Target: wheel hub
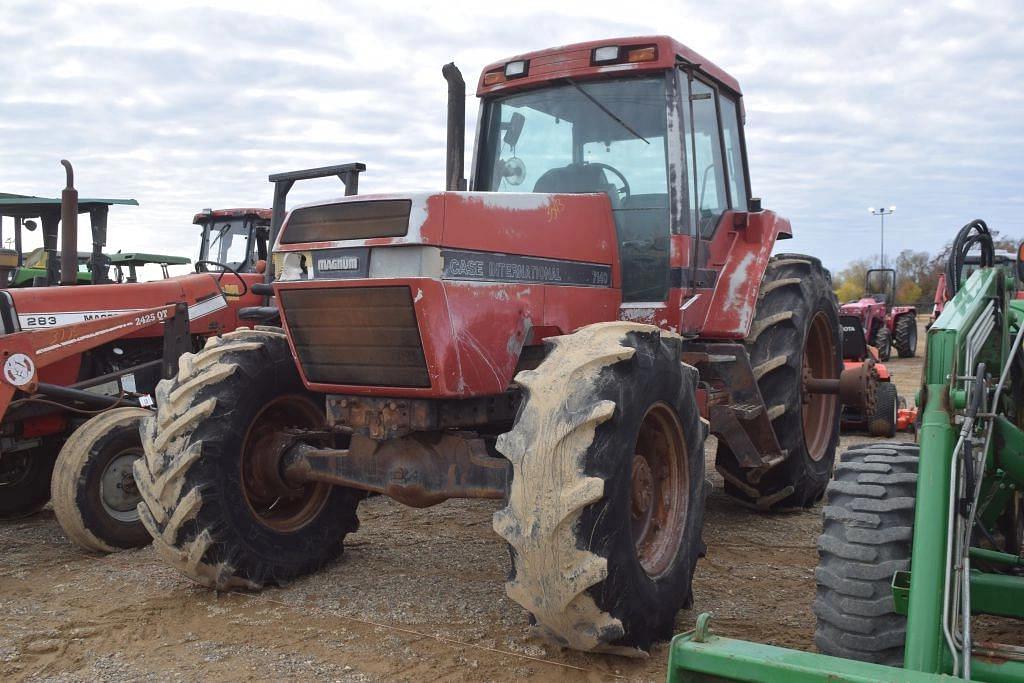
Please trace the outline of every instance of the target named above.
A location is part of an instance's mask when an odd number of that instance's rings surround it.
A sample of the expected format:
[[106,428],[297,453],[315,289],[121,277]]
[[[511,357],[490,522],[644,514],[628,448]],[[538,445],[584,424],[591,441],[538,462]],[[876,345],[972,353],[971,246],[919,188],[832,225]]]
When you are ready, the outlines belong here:
[[636,454],[633,459],[632,470],[631,493],[632,515],[634,520],[644,519],[650,512],[654,496],[654,478],[650,466],[642,455]]
[[140,449],[132,448],[124,451],[115,456],[109,461],[100,478],[100,501],[106,513],[119,521],[129,523],[138,520],[137,505],[142,501],[132,473],[132,468],[135,461],[143,455]]
[[630,498],[630,519],[636,557],[644,571],[652,578],[657,578],[671,569],[685,533],[689,491],[689,476],[685,443],[681,425],[673,409],[659,402],[650,408],[641,425],[631,465]]

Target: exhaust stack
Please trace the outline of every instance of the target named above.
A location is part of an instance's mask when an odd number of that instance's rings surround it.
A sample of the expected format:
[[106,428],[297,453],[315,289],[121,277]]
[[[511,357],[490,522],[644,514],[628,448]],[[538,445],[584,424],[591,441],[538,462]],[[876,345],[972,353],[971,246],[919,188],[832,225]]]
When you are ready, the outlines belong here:
[[442,73],[448,84],[447,131],[446,176],[446,189],[450,191],[467,190],[467,182],[464,176],[465,136],[465,82],[459,68],[452,62],[443,66]]
[[74,285],[77,281],[77,235],[78,193],[74,186],[73,168],[69,160],[61,160],[61,164],[65,167],[67,181],[61,195],[61,249],[60,285]]

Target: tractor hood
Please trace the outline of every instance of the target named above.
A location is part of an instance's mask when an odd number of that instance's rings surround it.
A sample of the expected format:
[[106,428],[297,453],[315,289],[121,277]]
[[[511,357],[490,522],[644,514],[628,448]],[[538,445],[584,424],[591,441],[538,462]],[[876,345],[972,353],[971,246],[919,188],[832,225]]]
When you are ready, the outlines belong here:
[[[342,279],[375,277],[371,269],[390,276],[409,259],[386,247],[422,245],[437,249],[405,250],[404,255],[412,257],[414,251],[438,267],[427,270],[479,281],[556,282],[570,277],[575,283],[618,287],[619,277],[615,227],[609,200],[605,194],[571,194],[452,192],[362,195],[300,206],[289,213],[274,249],[278,280],[315,279]],[[420,266],[409,265],[404,275],[419,275]]]

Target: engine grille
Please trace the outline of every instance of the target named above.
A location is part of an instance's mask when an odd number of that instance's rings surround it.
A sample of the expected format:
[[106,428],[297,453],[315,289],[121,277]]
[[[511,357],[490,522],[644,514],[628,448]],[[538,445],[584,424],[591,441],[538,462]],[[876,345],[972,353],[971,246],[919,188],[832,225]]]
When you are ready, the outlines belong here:
[[403,236],[407,234],[411,207],[411,200],[393,200],[354,201],[298,208],[291,213],[283,230],[280,240],[282,244],[295,244],[309,242]]
[[430,383],[409,287],[401,286],[289,290],[280,292],[282,308],[299,360],[308,379],[317,383],[407,387],[429,387]]

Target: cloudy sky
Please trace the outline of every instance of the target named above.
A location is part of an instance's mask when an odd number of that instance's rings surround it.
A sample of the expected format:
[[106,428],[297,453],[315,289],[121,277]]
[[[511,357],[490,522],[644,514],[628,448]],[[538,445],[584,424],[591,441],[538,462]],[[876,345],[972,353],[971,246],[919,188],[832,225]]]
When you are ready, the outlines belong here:
[[[266,176],[273,172],[351,161],[366,162],[361,192],[442,188],[443,184],[445,90],[439,67],[454,59],[472,86],[485,63],[521,52],[589,39],[668,32],[738,78],[744,91],[753,190],[770,207],[791,218],[797,238],[781,246],[818,255],[832,268],[878,253],[878,222],[866,207],[894,204],[898,209],[886,226],[886,251],[939,248],[964,222],[979,215],[1007,236],[1024,237],[1024,38],[1024,2],[1009,0],[938,2],[598,2],[548,1],[411,3],[296,0],[97,2],[0,0],[0,191],[57,196],[64,180],[59,158],[73,159],[81,195],[138,198],[141,208],[114,208],[109,239],[114,248],[194,255],[197,243],[190,216],[202,207],[270,205],[272,196]],[[297,201],[341,193],[326,181],[296,187]],[[477,108],[474,96],[466,104],[471,129]]]

